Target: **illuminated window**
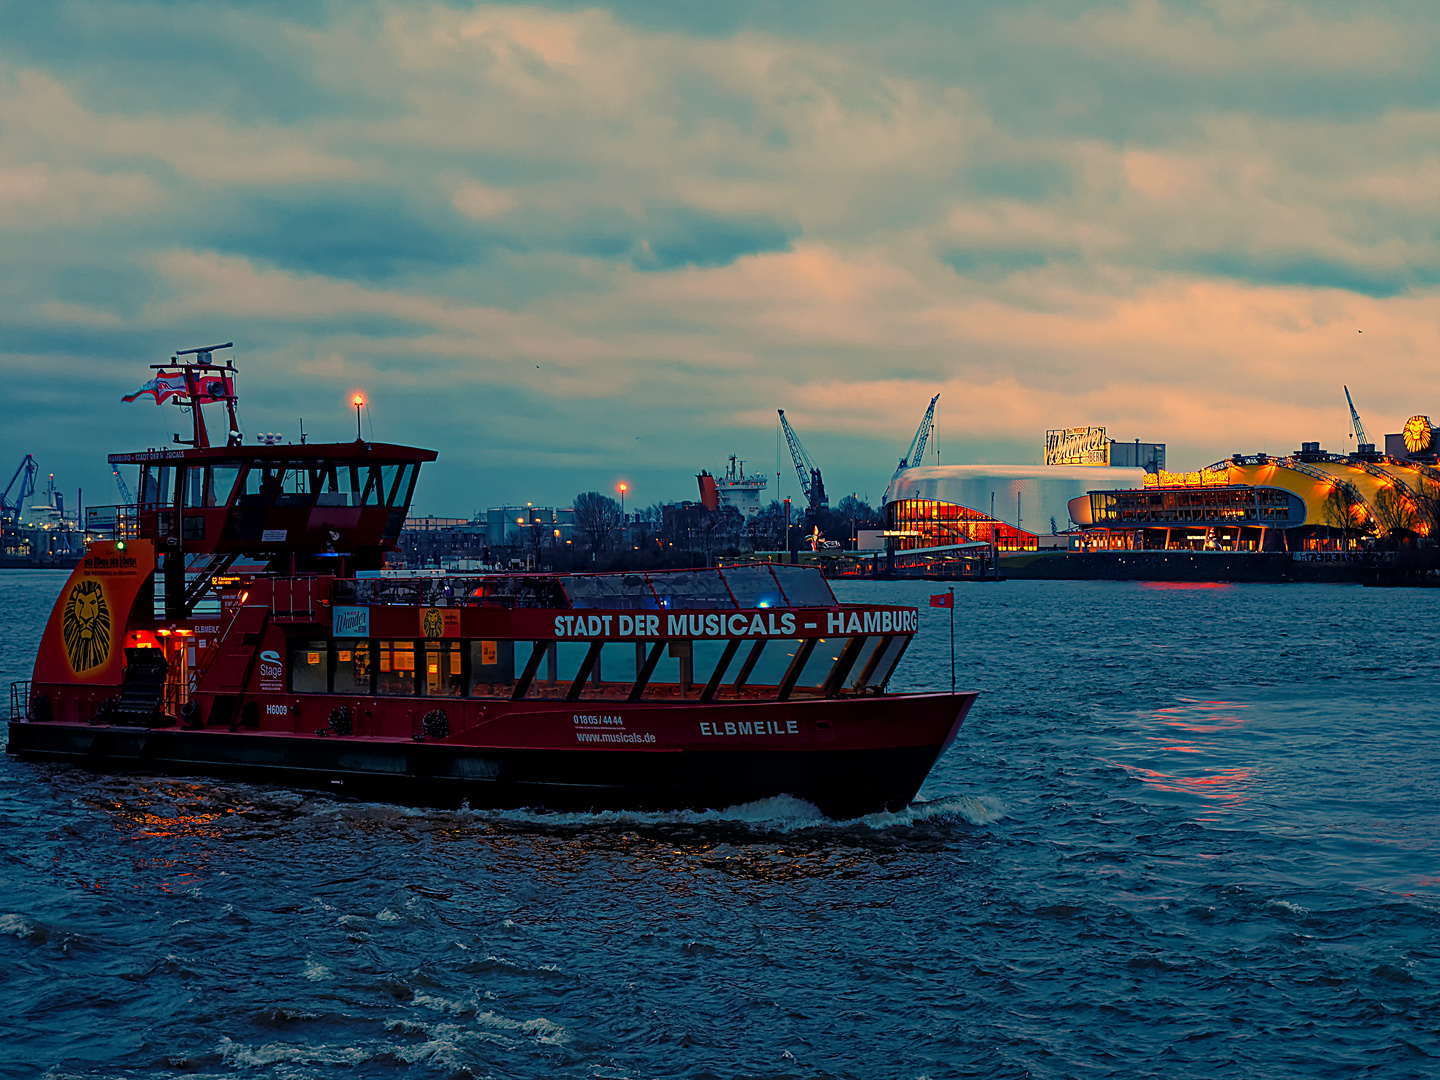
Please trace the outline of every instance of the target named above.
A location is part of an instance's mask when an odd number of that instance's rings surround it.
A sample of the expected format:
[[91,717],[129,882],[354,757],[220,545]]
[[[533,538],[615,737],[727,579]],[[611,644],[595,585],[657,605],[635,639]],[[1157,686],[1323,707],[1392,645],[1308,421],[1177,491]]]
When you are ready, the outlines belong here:
[[465,690],[465,679],[463,670],[461,642],[457,641],[427,640],[425,644],[424,659],[425,667],[423,684],[425,697],[463,697]]
[[414,641],[381,641],[378,645],[377,693],[387,695],[408,696],[416,694],[415,669],[416,655]]

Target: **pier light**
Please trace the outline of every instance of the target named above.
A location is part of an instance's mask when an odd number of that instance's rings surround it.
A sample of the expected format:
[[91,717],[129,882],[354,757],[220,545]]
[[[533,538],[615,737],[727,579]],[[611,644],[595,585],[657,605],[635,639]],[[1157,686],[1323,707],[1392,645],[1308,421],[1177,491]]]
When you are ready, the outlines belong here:
[[366,399],[363,391],[357,391],[353,393],[351,402],[356,410],[357,434],[357,442],[362,441],[361,426],[361,408],[366,405]]

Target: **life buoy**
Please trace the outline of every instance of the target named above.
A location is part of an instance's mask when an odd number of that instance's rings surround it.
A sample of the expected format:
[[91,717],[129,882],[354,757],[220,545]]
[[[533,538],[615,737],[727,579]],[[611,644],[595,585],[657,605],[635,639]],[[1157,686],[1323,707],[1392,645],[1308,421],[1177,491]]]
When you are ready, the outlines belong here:
[[426,737],[437,739],[449,738],[450,730],[447,714],[442,710],[437,708],[427,713],[422,719],[422,729]]

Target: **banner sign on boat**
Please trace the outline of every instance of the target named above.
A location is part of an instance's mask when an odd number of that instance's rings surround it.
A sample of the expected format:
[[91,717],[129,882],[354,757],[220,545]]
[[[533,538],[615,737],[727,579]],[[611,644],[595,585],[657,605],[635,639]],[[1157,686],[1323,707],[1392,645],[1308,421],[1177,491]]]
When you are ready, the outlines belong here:
[[461,611],[455,608],[431,608],[422,609],[420,627],[422,636],[428,639],[453,638],[461,638]]
[[584,638],[588,639],[739,638],[814,636],[817,631],[830,635],[871,633],[875,634],[912,633],[918,628],[918,617],[913,609],[882,609],[862,611],[800,612],[785,611],[631,614],[564,614],[554,616],[553,634],[559,639]]
[[369,607],[357,607],[335,606],[332,610],[332,636],[339,638],[368,638],[370,634]]
[[259,689],[263,692],[283,692],[285,688],[284,664],[280,652],[276,650],[265,650],[260,653],[258,669],[259,679]]

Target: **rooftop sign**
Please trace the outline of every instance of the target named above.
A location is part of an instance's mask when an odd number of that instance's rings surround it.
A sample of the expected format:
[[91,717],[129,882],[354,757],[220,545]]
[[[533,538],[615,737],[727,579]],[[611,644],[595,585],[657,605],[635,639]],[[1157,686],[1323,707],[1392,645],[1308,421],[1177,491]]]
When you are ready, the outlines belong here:
[[1110,444],[1104,427],[1088,426],[1049,430],[1046,434],[1045,465],[1071,465],[1108,466],[1110,462]]

